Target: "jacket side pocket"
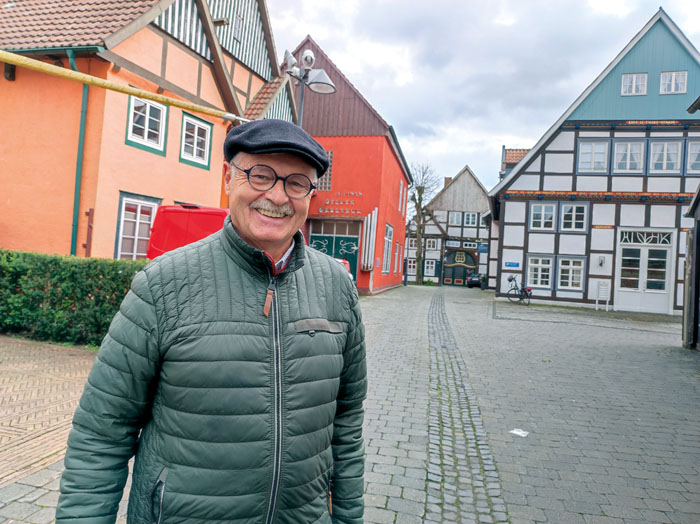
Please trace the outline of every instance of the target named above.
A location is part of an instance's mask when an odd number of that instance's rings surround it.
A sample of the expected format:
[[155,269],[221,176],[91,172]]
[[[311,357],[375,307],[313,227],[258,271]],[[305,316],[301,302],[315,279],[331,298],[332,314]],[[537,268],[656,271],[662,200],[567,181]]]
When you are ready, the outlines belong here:
[[168,468],[164,467],[155,483],[151,493],[151,510],[152,524],[160,524],[162,517],[164,492],[165,493],[166,480],[168,473]]

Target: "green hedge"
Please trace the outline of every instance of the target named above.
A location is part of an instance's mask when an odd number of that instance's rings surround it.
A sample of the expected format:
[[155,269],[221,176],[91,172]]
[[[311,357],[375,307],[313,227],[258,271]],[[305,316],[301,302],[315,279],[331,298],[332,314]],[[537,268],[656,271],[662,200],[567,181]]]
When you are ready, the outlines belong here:
[[109,325],[128,289],[134,274],[145,266],[146,260],[130,261],[48,255],[14,251],[0,250],[0,332],[22,334],[31,338],[77,344],[99,344],[107,332]]

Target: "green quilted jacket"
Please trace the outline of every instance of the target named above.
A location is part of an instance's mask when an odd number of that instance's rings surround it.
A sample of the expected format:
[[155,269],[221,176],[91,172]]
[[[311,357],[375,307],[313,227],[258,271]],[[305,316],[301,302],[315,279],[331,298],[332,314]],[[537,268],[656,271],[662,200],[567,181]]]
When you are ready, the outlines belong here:
[[[356,291],[344,268],[329,257],[305,246],[301,234],[296,234],[293,254],[285,270],[274,276],[270,259],[264,253],[247,245],[236,233],[228,218],[223,229],[203,240],[161,256],[136,275],[100,349],[73,419],[57,511],[57,523],[114,523],[127,476],[129,459],[136,455],[127,517],[130,524],[225,523],[247,524],[362,523],[364,451],[361,432],[366,384],[364,333]],[[333,500],[329,515],[329,489]]]

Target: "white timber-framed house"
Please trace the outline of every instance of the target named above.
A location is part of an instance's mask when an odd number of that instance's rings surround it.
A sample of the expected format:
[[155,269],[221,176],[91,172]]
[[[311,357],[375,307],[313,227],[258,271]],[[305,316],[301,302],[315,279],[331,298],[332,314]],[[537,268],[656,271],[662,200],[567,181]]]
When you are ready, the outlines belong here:
[[501,298],[508,291],[510,275],[533,289],[533,301],[592,306],[597,302],[618,310],[678,314],[682,311],[686,236],[693,219],[683,217],[700,181],[700,120],[689,118],[686,109],[696,97],[700,86],[700,54],[661,7],[643,28],[563,114],[509,174],[489,194],[492,206],[490,284]]

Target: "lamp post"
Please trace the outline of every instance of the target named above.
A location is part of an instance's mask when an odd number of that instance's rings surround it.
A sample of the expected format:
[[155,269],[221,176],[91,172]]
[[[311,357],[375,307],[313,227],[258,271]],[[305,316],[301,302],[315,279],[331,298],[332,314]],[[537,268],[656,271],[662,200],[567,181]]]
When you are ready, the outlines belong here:
[[308,49],[302,53],[301,64],[300,68],[296,59],[289,51],[285,51],[285,60],[287,67],[287,73],[293,78],[301,82],[300,90],[299,109],[298,126],[302,128],[303,115],[304,93],[306,85],[312,91],[321,94],[333,94],[337,89],[324,69],[312,69],[315,62],[315,57],[312,51]]

